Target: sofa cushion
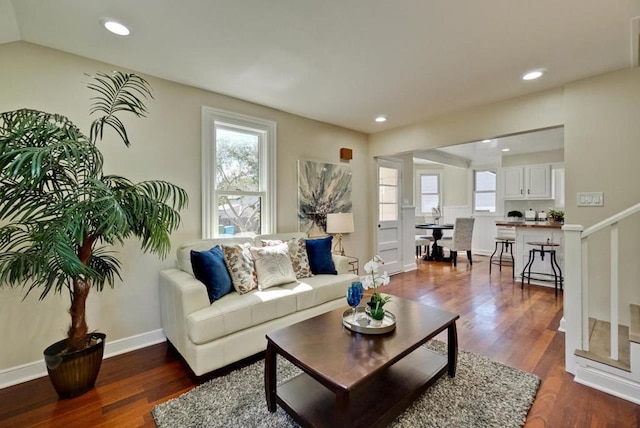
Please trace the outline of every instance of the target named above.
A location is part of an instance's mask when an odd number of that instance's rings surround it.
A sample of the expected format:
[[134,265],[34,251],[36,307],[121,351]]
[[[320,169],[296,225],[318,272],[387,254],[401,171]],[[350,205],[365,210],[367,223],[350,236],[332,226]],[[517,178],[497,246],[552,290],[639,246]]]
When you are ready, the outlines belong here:
[[306,244],[311,270],[314,275],[323,274],[331,274],[336,275],[337,273],[332,257],[331,248],[333,236],[327,236],[327,237],[315,239],[307,239]]
[[292,238],[286,241],[280,240],[268,240],[270,239],[261,240],[262,245],[265,246],[277,245],[286,242],[288,246],[291,262],[297,279],[305,278],[313,276],[309,262],[306,245],[306,238]]
[[265,290],[253,290],[245,294],[229,293],[205,308],[193,312],[187,316],[187,333],[191,341],[197,345],[204,344],[242,330],[303,310],[311,308],[333,300],[344,298],[346,307],[346,288],[358,277],[352,274],[341,274],[337,275],[319,275],[307,278],[302,282],[295,282],[269,288]]
[[306,278],[295,283],[281,285],[280,288],[289,290],[296,295],[297,309],[298,311],[311,308],[330,301],[341,298],[345,298],[345,307],[346,305],[346,291],[351,282],[358,279],[355,275],[348,273],[347,274],[329,275],[315,275],[309,278]]
[[254,290],[242,295],[235,293],[229,293],[206,308],[193,312],[186,317],[187,333],[191,341],[196,344],[204,344],[228,335],[293,313],[297,311],[297,303],[296,294],[289,289],[278,287],[272,287],[262,291]]
[[244,294],[256,288],[257,288],[257,278],[253,259],[250,250],[251,244],[248,243],[233,245],[222,245],[225,263],[230,274],[234,288],[239,294]]
[[262,247],[250,247],[250,251],[254,261],[257,276],[258,288],[261,290],[278,285],[292,282],[296,280],[296,276],[294,272],[289,251],[289,247],[287,243],[280,243],[282,244]]
[[218,245],[207,251],[199,251],[191,250],[191,261],[193,270],[196,278],[204,284],[207,290],[210,303],[212,303],[233,290],[231,278],[225,264],[221,247]]

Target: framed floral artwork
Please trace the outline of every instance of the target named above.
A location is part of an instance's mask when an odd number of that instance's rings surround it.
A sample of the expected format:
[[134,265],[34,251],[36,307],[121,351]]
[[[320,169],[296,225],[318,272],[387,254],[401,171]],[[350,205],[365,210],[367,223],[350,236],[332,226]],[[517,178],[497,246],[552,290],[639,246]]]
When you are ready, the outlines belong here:
[[299,160],[298,165],[298,230],[306,233],[310,236],[326,235],[326,216],[330,213],[352,212],[351,194],[352,190],[352,177],[350,167],[337,164],[303,160]]

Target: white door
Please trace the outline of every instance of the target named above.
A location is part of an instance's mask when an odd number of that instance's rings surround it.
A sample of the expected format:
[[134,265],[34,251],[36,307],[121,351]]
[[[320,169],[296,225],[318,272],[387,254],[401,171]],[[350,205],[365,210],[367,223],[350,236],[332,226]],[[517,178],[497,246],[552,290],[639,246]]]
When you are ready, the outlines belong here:
[[378,159],[377,164],[377,182],[378,192],[377,203],[378,207],[377,214],[377,253],[384,261],[384,266],[382,270],[386,271],[390,274],[401,272],[402,268],[401,234],[400,219],[401,171],[402,163]]

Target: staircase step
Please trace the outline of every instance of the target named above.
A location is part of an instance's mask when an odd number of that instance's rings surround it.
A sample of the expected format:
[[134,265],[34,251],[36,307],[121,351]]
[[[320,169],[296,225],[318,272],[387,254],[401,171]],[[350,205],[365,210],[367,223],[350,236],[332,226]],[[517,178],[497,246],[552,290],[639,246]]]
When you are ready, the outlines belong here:
[[610,323],[605,321],[589,318],[589,351],[576,350],[575,355],[585,358],[623,370],[630,371],[630,355],[629,330],[628,326],[618,325],[618,360],[614,360],[610,358]]
[[640,305],[630,304],[630,316],[629,339],[630,341],[636,343],[640,343]]

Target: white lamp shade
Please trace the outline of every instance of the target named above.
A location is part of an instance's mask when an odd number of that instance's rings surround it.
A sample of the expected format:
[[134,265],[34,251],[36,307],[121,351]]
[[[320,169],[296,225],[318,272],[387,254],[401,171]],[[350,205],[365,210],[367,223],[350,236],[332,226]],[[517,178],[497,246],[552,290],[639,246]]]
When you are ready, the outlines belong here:
[[331,213],[327,215],[327,233],[350,233],[354,232],[354,222],[352,213]]

